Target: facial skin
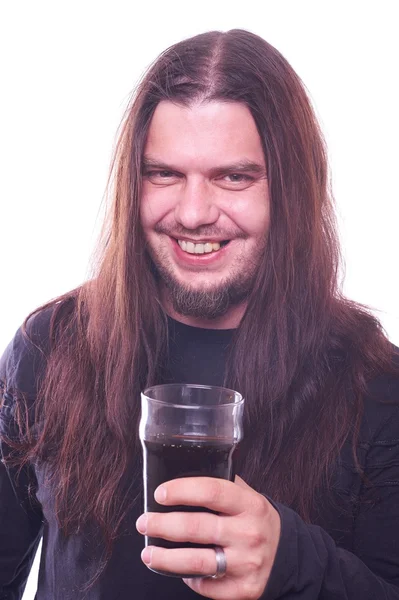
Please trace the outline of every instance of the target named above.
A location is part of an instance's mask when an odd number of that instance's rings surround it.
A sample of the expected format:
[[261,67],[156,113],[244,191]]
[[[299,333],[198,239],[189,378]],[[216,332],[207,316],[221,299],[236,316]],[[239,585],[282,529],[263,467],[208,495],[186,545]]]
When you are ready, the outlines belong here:
[[[151,122],[144,153],[143,190],[141,202],[141,221],[150,254],[160,277],[161,295],[165,310],[171,316],[190,325],[215,328],[236,328],[245,312],[247,295],[252,288],[261,257],[266,249],[269,220],[269,200],[265,160],[259,134],[249,109],[243,104],[236,102],[215,102],[196,104],[188,108],[164,100],[157,107]],[[185,252],[176,240],[188,242],[188,250],[195,248],[191,244],[203,243],[201,254]],[[207,254],[210,247],[204,244],[219,243],[229,240],[228,244]]]

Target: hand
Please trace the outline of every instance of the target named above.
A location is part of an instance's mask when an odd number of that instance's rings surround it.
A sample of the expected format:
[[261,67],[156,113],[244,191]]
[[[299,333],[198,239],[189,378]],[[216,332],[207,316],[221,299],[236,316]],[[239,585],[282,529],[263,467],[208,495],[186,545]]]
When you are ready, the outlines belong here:
[[155,501],[166,506],[183,505],[208,507],[220,514],[179,512],[161,513],[147,513],[139,518],[136,525],[140,533],[173,541],[217,545],[223,547],[227,563],[226,576],[220,579],[209,579],[216,571],[216,558],[214,549],[166,549],[154,546],[144,548],[141,560],[154,569],[178,573],[188,573],[201,575],[205,578],[184,579],[185,583],[197,593],[215,600],[257,600],[262,594],[268,581],[275,557],[280,535],[280,516],[267,499],[248,486],[241,478],[237,477],[234,483],[223,479],[201,477],[176,479],[162,484],[155,492]]

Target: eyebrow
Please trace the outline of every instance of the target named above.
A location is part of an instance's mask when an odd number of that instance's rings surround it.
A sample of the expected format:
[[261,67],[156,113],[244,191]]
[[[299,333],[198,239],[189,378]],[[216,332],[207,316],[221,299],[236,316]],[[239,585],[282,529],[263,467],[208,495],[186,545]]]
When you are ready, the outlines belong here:
[[[264,165],[248,160],[244,159],[235,163],[222,165],[215,167],[210,170],[212,175],[215,176],[226,173],[250,172],[261,174],[266,174],[266,169]],[[179,172],[179,169],[173,166],[148,156],[143,157],[143,169],[153,168],[175,172]]]

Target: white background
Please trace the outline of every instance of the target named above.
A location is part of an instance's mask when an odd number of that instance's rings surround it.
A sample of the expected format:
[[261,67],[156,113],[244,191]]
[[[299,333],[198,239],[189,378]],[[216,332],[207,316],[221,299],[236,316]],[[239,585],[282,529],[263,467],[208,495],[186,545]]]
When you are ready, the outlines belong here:
[[[399,199],[398,194],[398,70],[397,1],[249,1],[154,2],[92,1],[22,1],[10,3],[4,0],[0,6],[0,54],[2,58],[0,106],[0,170],[1,275],[0,350],[4,347],[28,312],[41,303],[80,284],[86,276],[88,261],[101,218],[100,210],[115,134],[131,90],[145,69],[164,48],[186,37],[212,29],[246,28],[262,36],[281,51],[303,79],[311,95],[328,141],[346,265],[345,292],[351,297],[374,308],[394,343],[399,344],[399,288],[397,271]],[[23,600],[34,598],[37,576],[36,560]]]

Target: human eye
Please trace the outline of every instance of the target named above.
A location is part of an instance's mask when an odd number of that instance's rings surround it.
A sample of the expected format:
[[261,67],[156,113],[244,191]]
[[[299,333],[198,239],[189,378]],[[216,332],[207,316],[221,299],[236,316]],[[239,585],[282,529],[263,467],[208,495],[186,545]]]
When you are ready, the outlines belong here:
[[144,171],[144,175],[149,178],[152,179],[167,179],[173,175],[172,171],[168,171],[165,169],[151,169],[153,170]]
[[231,173],[224,176],[225,180],[230,182],[231,183],[240,183],[250,181],[254,180],[253,179],[252,177],[246,174],[238,173]]
[[244,173],[238,173],[230,172],[232,173],[227,173],[221,176],[218,181],[218,185],[226,189],[235,190],[242,190],[247,188],[254,181],[254,177]]
[[176,178],[178,176],[174,172],[164,169],[149,169],[144,171],[144,176],[148,179],[154,183],[166,183]]

